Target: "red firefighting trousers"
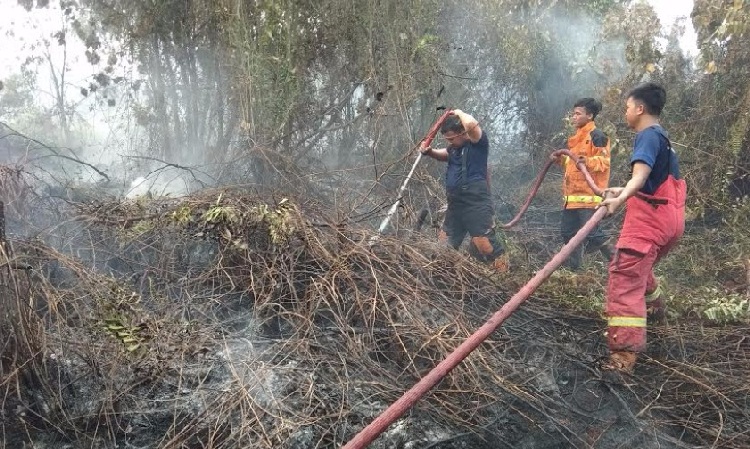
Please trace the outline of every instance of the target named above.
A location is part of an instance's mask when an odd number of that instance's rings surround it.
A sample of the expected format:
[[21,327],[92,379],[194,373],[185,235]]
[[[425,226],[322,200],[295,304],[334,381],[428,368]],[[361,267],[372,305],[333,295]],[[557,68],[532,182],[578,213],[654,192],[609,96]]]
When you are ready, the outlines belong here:
[[628,351],[639,352],[645,350],[646,342],[646,311],[645,294],[656,289],[656,280],[653,273],[653,267],[673,247],[684,231],[684,212],[686,189],[685,180],[678,180],[670,175],[653,195],[638,194],[628,199],[623,227],[616,246],[617,252],[610,263],[606,309],[608,320],[608,329],[607,338],[610,351]]

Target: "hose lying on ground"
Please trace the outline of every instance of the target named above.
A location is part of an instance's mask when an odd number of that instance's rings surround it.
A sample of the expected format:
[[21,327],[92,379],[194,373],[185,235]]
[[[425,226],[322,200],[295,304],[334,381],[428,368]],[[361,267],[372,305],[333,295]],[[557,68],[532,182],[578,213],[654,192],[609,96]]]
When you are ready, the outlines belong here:
[[[418,382],[345,445],[342,449],[361,449],[366,447],[373,441],[391,424],[399,418],[494,332],[572,253],[598,224],[607,212],[606,208],[599,208],[573,238],[506,303],[496,312],[476,331]],[[532,200],[549,168],[555,161],[550,159],[537,177],[530,193],[524,205],[515,218],[502,227],[509,228],[518,222]],[[596,185],[587,170],[583,161],[577,160],[576,165],[583,173],[588,184],[597,195],[603,196],[603,190]],[[569,150],[560,150],[560,153],[575,158]]]

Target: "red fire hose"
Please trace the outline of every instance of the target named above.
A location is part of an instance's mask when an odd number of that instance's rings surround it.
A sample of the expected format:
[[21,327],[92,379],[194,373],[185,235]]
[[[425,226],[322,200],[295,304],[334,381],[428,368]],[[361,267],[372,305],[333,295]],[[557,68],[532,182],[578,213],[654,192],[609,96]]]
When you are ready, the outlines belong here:
[[[369,242],[372,246],[377,240],[378,236],[384,232],[391,218],[395,213],[399,206],[406,187],[414,173],[416,168],[420,161],[422,156],[420,151],[410,171],[399,189],[398,198],[394,204],[390,208],[378,229],[378,234],[372,236]],[[419,144],[429,146],[436,136],[438,131],[445,120],[452,113],[452,109],[447,109],[438,119],[429,130],[425,138]]]
[[446,109],[444,113],[440,116],[429,130],[427,134],[424,139],[420,143],[420,145],[423,144],[428,147],[432,142],[443,123],[452,113],[452,109]]
[[[515,217],[508,223],[500,225],[501,228],[506,229],[513,227],[521,218],[528,209],[533,199],[541,185],[543,180],[551,166],[557,162],[550,159],[538,174],[524,203]],[[589,186],[596,195],[603,196],[603,191],[595,183],[585,166],[585,162],[567,149],[557,150],[559,154],[568,156],[571,160],[576,161],[576,166],[583,174]]]
[[[561,250],[540,270],[506,303],[484,324],[417,383],[346,444],[342,449],[363,449],[373,441],[391,424],[399,418],[486,339],[564,262],[607,213],[606,207],[597,209],[591,218]],[[545,174],[554,161],[550,160],[541,171],[523,208],[515,218],[503,227],[510,227],[518,221],[528,207]],[[577,161],[577,166],[584,174],[589,185],[597,195],[602,196],[604,192],[596,186],[582,161]],[[576,156],[567,150],[561,150],[562,153],[577,160]]]

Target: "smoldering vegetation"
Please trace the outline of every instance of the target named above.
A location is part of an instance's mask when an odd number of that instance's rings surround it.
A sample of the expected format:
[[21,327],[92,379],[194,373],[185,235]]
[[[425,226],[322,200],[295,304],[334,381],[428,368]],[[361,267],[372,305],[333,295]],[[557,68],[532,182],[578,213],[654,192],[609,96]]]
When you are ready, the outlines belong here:
[[[0,270],[0,374],[2,448],[329,448],[342,446],[471,334],[558,250],[559,174],[551,174],[521,225],[503,235],[514,270],[504,276],[434,242],[443,198],[440,163],[421,163],[387,234],[368,245],[413,161],[413,147],[445,105],[474,113],[490,137],[493,192],[498,222],[510,220],[550,150],[565,144],[567,108],[580,96],[600,97],[606,107],[596,122],[613,140],[613,186],[626,178],[631,134],[621,122],[622,94],[637,81],[650,79],[669,85],[670,99],[664,118],[678,145],[690,191],[691,214],[683,244],[662,267],[672,297],[668,323],[649,327],[649,348],[632,377],[601,373],[606,325],[601,312],[607,272],[601,262],[588,257],[583,274],[557,273],[516,314],[371,446],[382,448],[535,448],[544,447],[743,448],[749,446],[747,287],[747,201],[743,200],[748,138],[746,74],[747,32],[717,30],[719,8],[696,2],[696,19],[718,74],[704,77],[674,46],[660,50],[659,22],[647,5],[618,2],[468,2],[473,9],[434,2],[288,2],[285,7],[230,0],[165,6],[165,2],[70,3],[62,13],[101,70],[84,87],[87,107],[116,111],[107,131],[117,138],[84,151],[77,137],[81,109],[71,104],[36,113],[30,106],[9,109],[8,96],[0,95],[0,199],[3,204]],[[743,8],[723,12],[739,27]],[[620,216],[606,221],[606,231],[615,236]],[[123,47],[106,58],[106,39]],[[127,59],[130,74],[117,73]]]
[[[513,276],[499,276],[460,253],[435,245],[431,234],[408,232],[383,236],[370,246],[373,229],[368,224],[338,220],[325,202],[268,191],[254,194],[235,188],[206,189],[189,196],[76,201],[47,197],[43,213],[26,210],[35,194],[22,177],[15,180],[22,203],[7,201],[26,217],[57,223],[35,238],[6,238],[2,283],[3,447],[182,448],[207,447],[339,447],[443,358],[510,297],[535,267],[521,263]],[[745,447],[747,443],[747,328],[722,329],[680,322],[651,328],[651,349],[634,377],[609,376],[597,367],[606,353],[602,340],[605,322],[594,315],[561,308],[553,289],[534,298],[371,447],[535,447]],[[602,279],[591,272],[565,295],[584,295],[603,288]]]

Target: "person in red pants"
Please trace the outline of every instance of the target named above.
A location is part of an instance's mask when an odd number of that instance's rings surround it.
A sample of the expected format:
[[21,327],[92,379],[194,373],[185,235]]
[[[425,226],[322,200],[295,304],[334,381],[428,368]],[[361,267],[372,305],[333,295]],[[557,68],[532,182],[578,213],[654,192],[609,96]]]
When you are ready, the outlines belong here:
[[[631,178],[624,187],[606,189],[601,207],[607,207],[610,214],[626,203],[625,218],[616,247],[616,253],[610,263],[606,307],[608,322],[607,340],[611,356],[603,368],[632,373],[637,359],[637,353],[645,350],[647,317],[649,305],[655,314],[663,313],[665,305],[663,297],[653,298],[658,295],[658,283],[653,273],[653,266],[667,254],[684,232],[684,209],[686,193],[686,182],[680,178],[678,157],[672,147],[667,133],[659,123],[659,117],[666,102],[666,92],[661,86],[651,83],[644,83],[632,89],[627,96],[625,117],[629,126],[637,132],[631,158]],[[647,304],[649,298],[655,299],[655,303]]]

